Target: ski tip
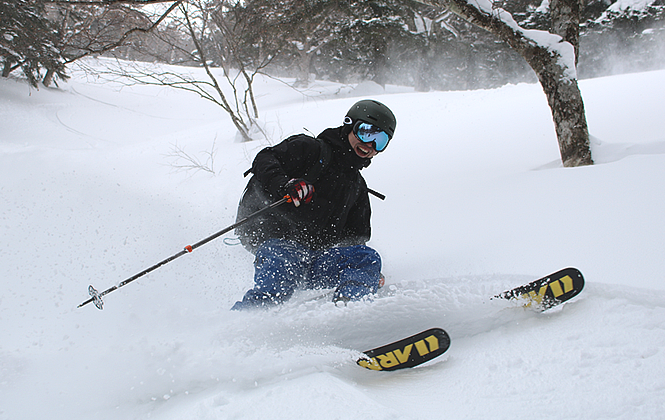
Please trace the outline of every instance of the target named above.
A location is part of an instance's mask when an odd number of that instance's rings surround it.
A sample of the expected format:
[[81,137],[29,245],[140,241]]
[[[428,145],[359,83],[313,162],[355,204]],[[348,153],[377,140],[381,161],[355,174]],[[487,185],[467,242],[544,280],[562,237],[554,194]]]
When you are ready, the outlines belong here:
[[505,291],[498,295],[494,296],[494,299],[516,300],[522,303],[522,306],[539,310],[544,311],[565,302],[578,295],[584,287],[584,277],[579,269],[572,267],[568,267],[524,285]]

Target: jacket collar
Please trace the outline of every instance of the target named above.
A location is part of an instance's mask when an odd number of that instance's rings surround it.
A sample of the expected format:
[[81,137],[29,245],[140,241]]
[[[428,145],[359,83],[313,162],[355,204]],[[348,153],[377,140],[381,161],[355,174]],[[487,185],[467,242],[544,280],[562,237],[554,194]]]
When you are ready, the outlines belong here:
[[333,149],[333,153],[342,163],[346,164],[354,169],[359,170],[369,166],[371,163],[371,159],[359,157],[353,150],[350,145],[343,126],[335,128],[328,128],[319,134],[318,138],[326,142],[331,145]]

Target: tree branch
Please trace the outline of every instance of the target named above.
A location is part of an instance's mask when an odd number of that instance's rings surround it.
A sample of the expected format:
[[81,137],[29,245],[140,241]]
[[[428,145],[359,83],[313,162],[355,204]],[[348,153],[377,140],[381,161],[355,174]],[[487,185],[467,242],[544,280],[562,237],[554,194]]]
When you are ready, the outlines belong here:
[[106,6],[118,4],[131,5],[144,5],[164,3],[169,3],[175,0],[42,0],[43,3],[50,3],[62,5],[91,5]]
[[[92,49],[79,56],[69,59],[64,64],[68,64],[86,56],[93,54],[101,54],[121,46],[127,39],[131,35],[137,32],[148,33],[152,31],[177,7],[181,4],[183,0],[176,0],[149,28],[133,28],[126,32],[115,42],[106,45],[98,49]],[[122,1],[106,0],[102,1],[109,1],[112,3],[127,3]],[[146,2],[137,0],[133,2],[137,4]],[[72,1],[63,1],[63,3],[73,3]],[[145,0],[150,1],[157,2],[156,0]]]

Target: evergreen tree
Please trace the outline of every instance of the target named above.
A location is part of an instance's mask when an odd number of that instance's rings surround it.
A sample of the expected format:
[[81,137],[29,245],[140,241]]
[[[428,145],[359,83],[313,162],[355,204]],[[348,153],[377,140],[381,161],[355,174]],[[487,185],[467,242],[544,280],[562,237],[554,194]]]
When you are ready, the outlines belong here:
[[51,71],[57,77],[64,80],[66,79],[64,60],[61,52],[57,46],[57,39],[55,31],[51,23],[46,19],[42,2],[35,0],[0,0],[0,53],[3,63],[2,77],[7,77],[15,70],[21,69],[26,78],[32,86],[37,87],[42,70]]

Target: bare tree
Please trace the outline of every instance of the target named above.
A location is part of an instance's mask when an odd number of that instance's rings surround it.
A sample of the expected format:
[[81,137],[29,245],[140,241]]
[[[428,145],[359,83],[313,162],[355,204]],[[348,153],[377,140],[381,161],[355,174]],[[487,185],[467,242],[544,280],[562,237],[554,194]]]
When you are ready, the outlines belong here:
[[563,166],[570,167],[593,164],[589,142],[589,136],[582,96],[578,86],[576,67],[579,44],[579,0],[555,0],[550,2],[552,25],[551,32],[522,29],[509,13],[488,0],[473,2],[465,0],[417,0],[415,1],[442,9],[447,9],[469,22],[490,32],[509,45],[523,57],[535,72],[547,98],[553,117]]
[[237,40],[240,36],[238,29],[234,27],[234,21],[223,16],[234,5],[203,0],[179,1],[177,13],[171,16],[171,25],[175,25],[189,37],[194,47],[194,51],[184,51],[180,45],[172,45],[204,70],[205,78],[179,71],[172,71],[162,66],[151,67],[133,62],[118,62],[107,67],[106,74],[120,78],[126,83],[131,83],[166,86],[195,93],[221,107],[228,115],[244,141],[249,141],[257,134],[266,137],[257,121],[259,117],[258,108],[253,91],[253,81],[262,67],[256,66],[249,68],[242,57]]

